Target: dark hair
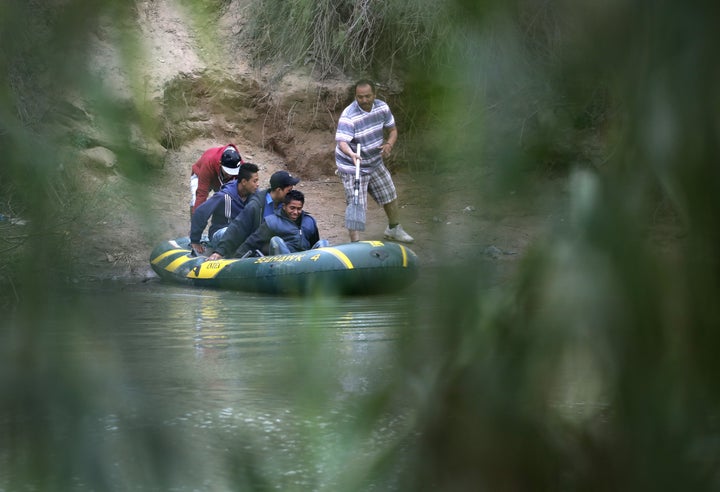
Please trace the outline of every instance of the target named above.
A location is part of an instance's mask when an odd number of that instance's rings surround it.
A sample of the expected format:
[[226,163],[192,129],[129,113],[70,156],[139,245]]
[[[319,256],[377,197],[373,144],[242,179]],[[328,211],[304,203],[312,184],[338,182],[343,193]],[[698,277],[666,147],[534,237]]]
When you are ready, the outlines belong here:
[[301,191],[293,189],[286,194],[284,198],[284,203],[287,204],[294,200],[300,201],[304,206],[304,202],[305,198],[304,195]]
[[374,95],[376,92],[376,88],[375,83],[368,79],[360,79],[355,83],[354,88],[354,92],[356,92],[358,87],[367,85],[371,87],[371,90]]
[[237,177],[238,183],[243,179],[248,180],[252,178],[252,175],[258,173],[259,169],[258,166],[252,163],[243,163],[240,167]]

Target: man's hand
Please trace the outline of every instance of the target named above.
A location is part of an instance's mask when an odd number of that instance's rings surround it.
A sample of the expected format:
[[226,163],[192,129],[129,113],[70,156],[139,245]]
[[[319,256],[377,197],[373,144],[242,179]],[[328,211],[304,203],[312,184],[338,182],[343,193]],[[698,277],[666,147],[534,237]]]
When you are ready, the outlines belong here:
[[199,255],[202,255],[205,251],[205,249],[203,245],[199,243],[191,243],[191,245],[192,249]]
[[393,146],[390,142],[386,142],[382,144],[381,149],[381,153],[382,157],[386,157],[390,155],[392,150]]
[[224,258],[219,253],[215,252],[208,256],[207,261],[214,261]]

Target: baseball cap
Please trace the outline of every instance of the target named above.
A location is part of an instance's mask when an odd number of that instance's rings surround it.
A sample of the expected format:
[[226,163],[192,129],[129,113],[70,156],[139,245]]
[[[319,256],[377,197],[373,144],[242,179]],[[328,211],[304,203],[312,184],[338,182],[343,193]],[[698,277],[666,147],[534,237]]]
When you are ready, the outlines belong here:
[[229,174],[234,176],[238,174],[241,163],[241,157],[237,150],[233,147],[227,146],[223,152],[220,161],[221,165],[225,173]]
[[273,174],[270,179],[270,185],[271,189],[280,188],[284,188],[288,186],[297,184],[301,180],[294,177],[288,172],[283,170],[282,171],[278,171]]

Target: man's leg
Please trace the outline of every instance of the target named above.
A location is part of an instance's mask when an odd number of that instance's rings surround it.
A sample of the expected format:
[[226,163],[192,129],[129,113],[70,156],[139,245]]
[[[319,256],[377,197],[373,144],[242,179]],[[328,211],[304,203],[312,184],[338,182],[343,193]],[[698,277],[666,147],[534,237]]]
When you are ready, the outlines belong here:
[[290,254],[291,252],[283,239],[277,236],[273,236],[270,241],[269,251],[270,255]]
[[223,227],[215,232],[208,242],[208,247],[214,250],[217,247],[221,240],[227,230],[227,227]]
[[392,227],[396,226],[399,222],[399,208],[397,204],[397,198],[392,201],[385,204],[383,207],[387,216],[389,225]]
[[326,239],[321,239],[313,245],[311,249],[314,249],[328,247],[330,244],[328,240]]
[[384,237],[391,240],[409,243],[413,242],[414,238],[405,232],[399,222],[399,209],[396,190],[389,172],[385,166],[381,164],[374,173],[368,187],[368,191],[375,200],[382,205],[388,219],[388,226],[384,233]]

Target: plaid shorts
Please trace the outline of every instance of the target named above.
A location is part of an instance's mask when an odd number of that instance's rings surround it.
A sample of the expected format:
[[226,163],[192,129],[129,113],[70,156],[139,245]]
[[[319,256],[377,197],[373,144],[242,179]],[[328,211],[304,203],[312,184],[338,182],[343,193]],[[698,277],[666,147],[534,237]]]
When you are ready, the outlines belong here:
[[[381,207],[397,199],[397,192],[389,172],[382,162],[378,167],[373,170],[370,174],[360,174],[360,190],[358,199],[358,203],[363,209],[367,209],[367,197],[368,193]],[[339,173],[343,183],[346,199],[346,204],[353,204],[354,196],[354,187],[355,175],[351,174]]]

